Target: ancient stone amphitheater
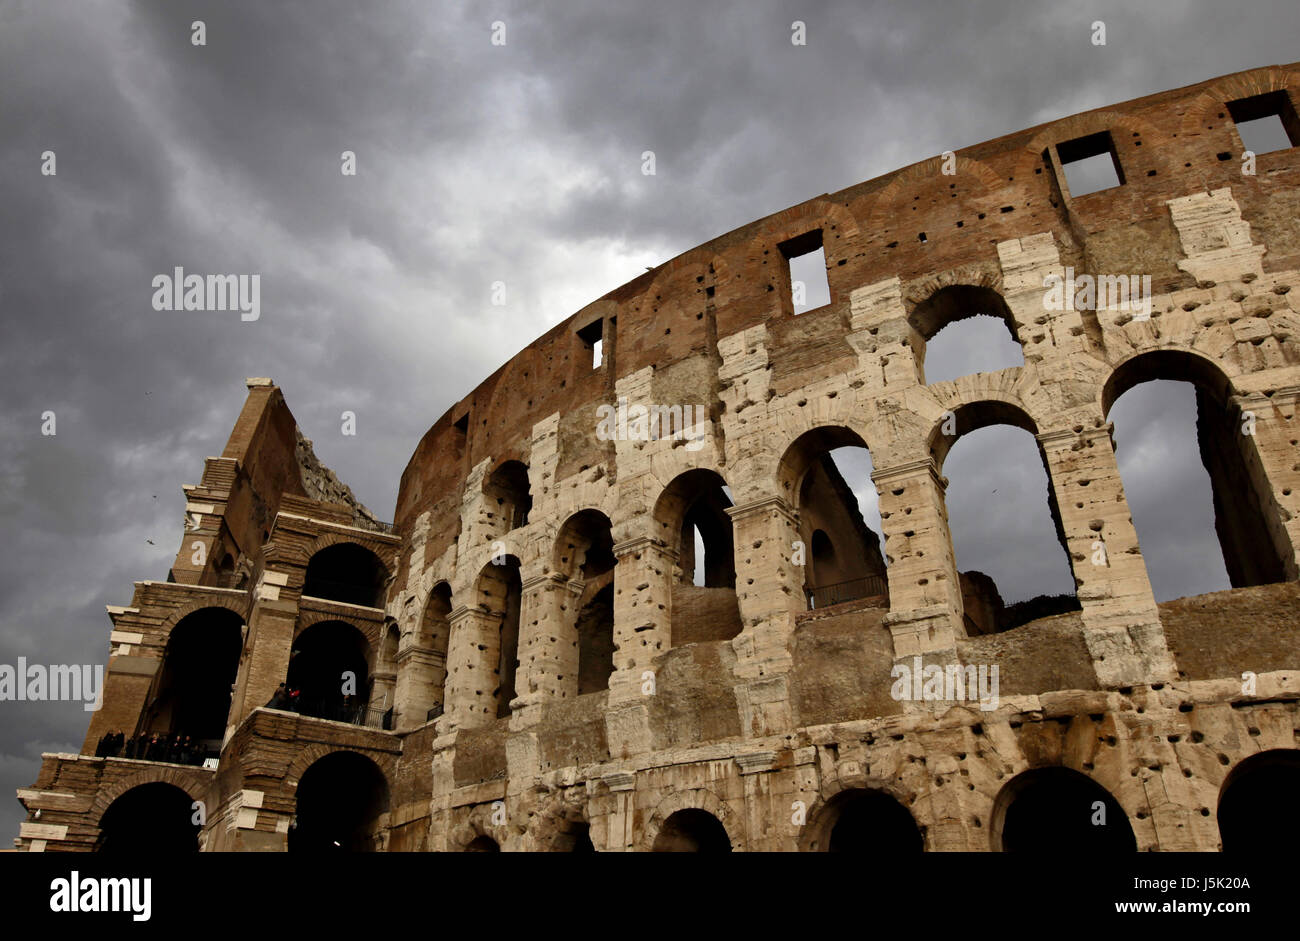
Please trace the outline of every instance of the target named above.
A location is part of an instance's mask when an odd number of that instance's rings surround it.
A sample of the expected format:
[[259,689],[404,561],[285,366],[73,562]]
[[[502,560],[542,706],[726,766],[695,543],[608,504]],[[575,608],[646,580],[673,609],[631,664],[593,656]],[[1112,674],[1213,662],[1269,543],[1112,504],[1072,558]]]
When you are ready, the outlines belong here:
[[[137,582],[129,605],[113,606],[105,698],[79,754],[45,754],[17,844],[25,850],[802,850],[1235,849],[1295,829],[1300,689],[1299,495],[1300,149],[1258,154],[1251,169],[1237,124],[1272,117],[1299,144],[1300,64],[1248,71],[1027,129],[812,200],[696,247],[596,301],[528,346],[431,426],[404,470],[393,525],[378,522],[317,459],[273,382],[255,378],[227,445],[186,491],[189,525],[167,580]],[[1232,590],[1156,604],[1116,464],[1108,412],[1121,393],[1151,378],[1195,384],[1199,433]],[[990,424],[1011,424],[1035,435],[1048,482],[1047,500],[1078,591],[1029,620],[1008,618],[988,577],[957,572],[945,506],[944,459],[958,437]],[[926,383],[926,343],[946,324],[978,312],[1000,316],[1023,351],[1023,366]],[[1150,276],[1151,314],[1119,304],[1048,304],[1046,287],[1069,270],[1103,279]],[[869,448],[884,541],[869,530],[828,451],[850,445]],[[823,250],[830,303],[796,315],[789,260]],[[1065,167],[1108,154],[1119,185],[1072,197]],[[190,735],[200,747],[100,747],[111,731]],[[978,698],[968,682],[995,666],[997,696]]]

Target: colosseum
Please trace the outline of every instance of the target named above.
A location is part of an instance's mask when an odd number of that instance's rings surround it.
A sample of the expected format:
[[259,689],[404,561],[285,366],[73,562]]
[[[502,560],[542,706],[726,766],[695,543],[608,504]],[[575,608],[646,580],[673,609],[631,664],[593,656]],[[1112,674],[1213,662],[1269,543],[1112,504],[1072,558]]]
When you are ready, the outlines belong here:
[[[167,578],[137,582],[128,605],[107,605],[112,624],[103,696],[79,754],[44,754],[37,782],[17,793],[28,813],[17,842],[24,851],[194,850],[579,851],[767,851],[1234,850],[1298,834],[1294,795],[1300,784],[1300,422],[1300,119],[1300,63],[1256,69],[1059,120],[943,155],[799,205],[699,245],[600,298],[533,342],[431,425],[403,471],[392,524],[376,519],[319,460],[272,379],[254,378],[224,450],[186,487],[186,530]],[[1155,378],[1195,385],[1198,436],[1231,590],[1156,603],[1122,484],[1108,414],[1119,395]],[[1077,590],[1013,613],[987,575],[957,571],[945,504],[945,457],[962,435],[1001,423],[1032,433],[1043,461],[1049,509]],[[927,383],[926,345],[944,326],[978,312],[998,316],[1023,352],[1023,365]],[[872,532],[829,452],[849,445],[869,451],[882,532]],[[791,261],[821,250],[830,303],[797,313]],[[1050,299],[1053,284],[1124,285],[1150,284],[1142,305]],[[1117,185],[1072,196],[1066,167],[1107,154]],[[1250,154],[1237,125],[1265,117],[1280,122],[1292,147]]]

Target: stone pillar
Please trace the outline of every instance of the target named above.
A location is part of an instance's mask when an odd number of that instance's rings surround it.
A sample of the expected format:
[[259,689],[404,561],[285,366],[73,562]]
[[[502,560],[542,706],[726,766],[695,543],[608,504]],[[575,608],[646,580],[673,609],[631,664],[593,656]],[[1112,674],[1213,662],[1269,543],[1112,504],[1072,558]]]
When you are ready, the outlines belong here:
[[262,572],[254,591],[254,604],[248,623],[249,632],[239,668],[225,740],[229,740],[231,734],[254,710],[265,705],[287,678],[290,656],[298,614],[298,600],[281,599],[280,590],[288,581],[288,574],[267,569]]
[[582,581],[569,580],[556,573],[534,576],[523,583],[521,602],[520,665],[516,679],[517,701],[525,707],[562,698],[571,698],[577,695],[578,653],[574,621],[578,596],[574,594],[575,586],[580,596]]
[[1074,425],[1075,429],[1047,431],[1036,436],[1046,458],[1052,489],[1057,501],[1082,611],[1085,637],[1102,689],[1174,680],[1177,671],[1168,649],[1122,485],[1111,438],[1111,424],[1089,427]]
[[737,654],[736,674],[745,682],[736,687],[743,734],[759,736],[774,734],[792,727],[788,678],[793,663],[789,647],[796,614],[806,608],[803,592],[803,568],[792,561],[800,534],[797,519],[785,499],[776,495],[729,508],[732,521],[737,596],[743,632],[732,641]]
[[610,755],[617,757],[647,752],[651,749],[651,741],[646,690],[657,690],[657,680],[653,677],[654,659],[671,648],[671,583],[677,554],[657,540],[640,536],[616,544],[613,548],[617,561],[615,572],[614,670],[610,677],[606,726]]
[[1295,420],[1300,398],[1300,386],[1278,389],[1271,397],[1256,393],[1234,397],[1231,402],[1240,410],[1238,429],[1243,432],[1243,459],[1255,485],[1267,527],[1287,580],[1300,578],[1300,462],[1300,451],[1294,442],[1300,435],[1300,427]]
[[944,501],[945,482],[930,457],[873,471],[872,478],[877,488],[888,563],[889,613],[885,621],[893,636],[895,660],[929,654],[945,654],[955,663],[956,638],[964,636],[962,599]]
[[498,707],[492,694],[500,682],[496,672],[500,655],[500,615],[461,605],[448,616],[451,628],[444,719],[439,728],[440,733],[446,734],[458,729],[480,727],[495,720]]
[[446,656],[430,647],[408,646],[397,654],[397,673],[394,702],[397,718],[397,729],[402,731],[415,728],[427,722],[428,711],[439,701],[446,675]]

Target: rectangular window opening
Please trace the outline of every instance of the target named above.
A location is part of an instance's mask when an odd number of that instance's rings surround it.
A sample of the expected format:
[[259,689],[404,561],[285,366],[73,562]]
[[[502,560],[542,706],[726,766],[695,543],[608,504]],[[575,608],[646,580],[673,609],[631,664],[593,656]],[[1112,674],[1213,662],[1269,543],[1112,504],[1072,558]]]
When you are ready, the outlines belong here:
[[778,247],[787,264],[791,300],[795,316],[831,303],[825,254],[823,244],[822,230],[818,229],[783,242]]
[[576,332],[583,345],[592,352],[592,369],[600,368],[604,360],[603,338],[604,332],[604,318],[596,320]]
[[1291,148],[1300,144],[1300,122],[1290,98],[1284,90],[1279,90],[1227,103],[1227,108],[1236,126],[1245,148],[1257,155]]
[[1071,197],[1075,198],[1122,185],[1125,181],[1123,170],[1115,150],[1112,138],[1108,130],[1058,144],[1057,152],[1066,176],[1066,183]]
[[469,414],[468,411],[458,419],[453,422],[453,427],[459,432],[464,435],[467,435],[469,419]]

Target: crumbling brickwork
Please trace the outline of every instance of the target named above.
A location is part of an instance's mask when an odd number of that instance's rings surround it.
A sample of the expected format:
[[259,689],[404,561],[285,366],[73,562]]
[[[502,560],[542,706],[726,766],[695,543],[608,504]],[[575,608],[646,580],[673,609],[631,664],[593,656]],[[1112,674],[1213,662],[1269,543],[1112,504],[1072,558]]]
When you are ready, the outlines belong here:
[[[1258,155],[1249,175],[1228,104],[1248,98],[1300,102],[1300,65],[1255,69],[1032,128],[811,200],[700,245],[601,298],[527,347],[432,425],[402,475],[393,528],[380,524],[312,454],[275,385],[255,379],[227,447],[187,492],[193,522],[167,582],[138,582],[131,605],[114,608],[104,708],[93,717],[81,755],[46,755],[18,843],[28,850],[93,850],[110,804],[136,785],[165,782],[205,806],[199,844],[210,850],[281,850],[336,837],[349,848],[400,850],[845,850],[866,826],[912,850],[1020,849],[1035,835],[1026,807],[1055,787],[1062,816],[1112,808],[1103,828],[1121,848],[1215,851],[1227,840],[1220,803],[1240,783],[1293,772],[1300,724],[1300,462],[1295,415],[1300,391],[1300,149]],[[1215,502],[1234,590],[1157,605],[1125,497],[1106,415],[1119,394],[1152,377],[1196,383],[1207,467],[1221,478]],[[1049,480],[1052,511],[1073,570],[1078,607],[1003,631],[1001,601],[987,576],[957,572],[945,505],[944,458],[961,434],[1002,422],[1035,434]],[[216,608],[244,620],[216,769],[93,754],[103,734],[165,713],[172,636]],[[977,309],[1000,316],[1023,349],[1024,366],[926,384],[925,345],[944,325]],[[1151,276],[1150,311],[1048,304],[1045,285],[1071,277]],[[912,696],[896,676],[917,666],[998,669],[997,699]],[[1074,142],[1107,134],[1123,184],[1075,198],[1062,168]],[[870,450],[884,543],[867,529],[826,452],[850,444]],[[831,303],[795,316],[786,256],[815,242],[824,249]],[[356,689],[291,706],[275,699],[279,683],[316,691],[314,670]],[[690,417],[657,436],[637,433],[635,409],[681,407]],[[355,805],[327,805],[327,776]],[[602,434],[603,409],[627,415]]]

